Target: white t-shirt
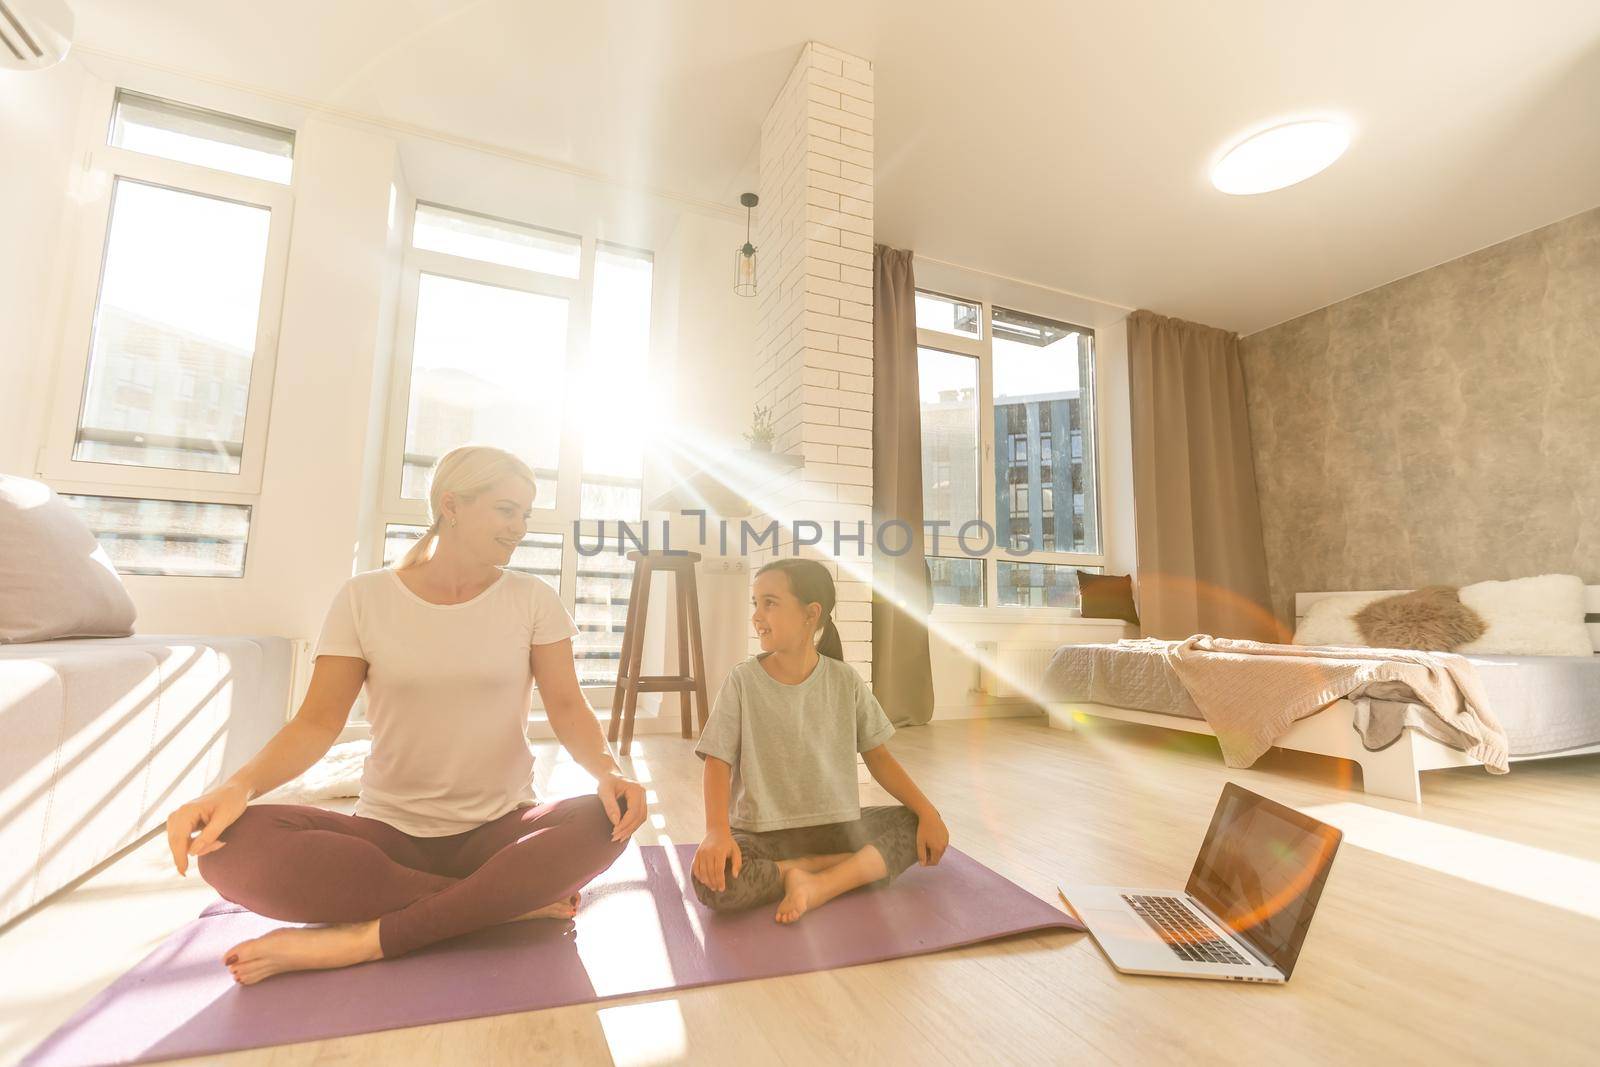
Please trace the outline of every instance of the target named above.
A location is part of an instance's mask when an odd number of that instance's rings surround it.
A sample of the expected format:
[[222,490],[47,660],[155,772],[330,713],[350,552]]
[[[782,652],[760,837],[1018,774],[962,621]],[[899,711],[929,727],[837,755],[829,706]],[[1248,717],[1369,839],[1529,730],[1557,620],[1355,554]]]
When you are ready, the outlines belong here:
[[383,821],[413,836],[438,837],[465,832],[533,802],[533,757],[524,734],[532,693],[530,647],[564,640],[579,632],[553,589],[537,576],[506,570],[493,585],[469,601],[452,605],[431,604],[406,587],[392,568],[360,573],[347,581],[333,600],[314,654],[357,657],[369,663],[366,684],[373,746],[364,766],[356,814]]

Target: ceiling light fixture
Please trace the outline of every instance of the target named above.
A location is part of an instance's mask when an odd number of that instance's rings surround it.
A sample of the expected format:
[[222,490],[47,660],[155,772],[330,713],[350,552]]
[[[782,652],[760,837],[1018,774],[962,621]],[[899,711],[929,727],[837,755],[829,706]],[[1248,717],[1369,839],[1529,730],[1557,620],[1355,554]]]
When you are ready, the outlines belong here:
[[1344,124],[1336,121],[1321,119],[1287,123],[1254,135],[1230,149],[1212,170],[1212,182],[1219,191],[1235,195],[1252,195],[1276,190],[1296,184],[1324,170],[1342,155],[1350,143],[1350,132]]
[[754,297],[757,293],[757,250],[750,240],[751,212],[759,202],[757,194],[748,192],[741,195],[740,202],[747,209],[747,241],[735,252],[735,293],[742,297]]

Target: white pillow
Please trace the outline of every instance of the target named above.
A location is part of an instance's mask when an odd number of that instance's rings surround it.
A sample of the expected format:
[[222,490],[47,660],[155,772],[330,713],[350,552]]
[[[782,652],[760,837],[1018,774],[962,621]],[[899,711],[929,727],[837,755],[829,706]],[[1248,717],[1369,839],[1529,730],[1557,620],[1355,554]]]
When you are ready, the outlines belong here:
[[1574,575],[1549,574],[1525,579],[1482,582],[1460,588],[1461,602],[1481,615],[1488,628],[1482,637],[1455,650],[1461,653],[1557,656],[1592,656],[1595,651],[1585,624],[1584,583]]
[[1367,643],[1361,634],[1353,617],[1371,602],[1393,595],[1391,591],[1335,594],[1314,601],[1301,619],[1293,637],[1293,643],[1299,645],[1346,647],[1365,647]]
[[118,637],[131,635],[136,612],[132,601],[108,557],[79,515],[43,483],[0,473],[0,643],[41,641],[65,637]]

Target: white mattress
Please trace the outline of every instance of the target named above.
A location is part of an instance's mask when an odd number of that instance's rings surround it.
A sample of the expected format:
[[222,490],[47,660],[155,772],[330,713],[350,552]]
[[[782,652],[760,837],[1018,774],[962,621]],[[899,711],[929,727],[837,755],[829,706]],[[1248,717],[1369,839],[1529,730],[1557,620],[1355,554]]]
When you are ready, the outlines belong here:
[[0,645],[0,926],[161,825],[171,808],[197,794],[247,761],[284,722],[289,698],[291,647],[286,639],[269,637],[157,635]]
[[[1505,729],[1512,758],[1551,755],[1600,744],[1600,656],[1583,657],[1474,655],[1466,657],[1477,669],[1495,714]],[[1114,681],[1098,673],[1108,646],[1067,645],[1058,649],[1046,669],[1045,690],[1052,700],[1091,702],[1198,719],[1202,717],[1162,656],[1156,652],[1134,648],[1115,648],[1118,667]]]

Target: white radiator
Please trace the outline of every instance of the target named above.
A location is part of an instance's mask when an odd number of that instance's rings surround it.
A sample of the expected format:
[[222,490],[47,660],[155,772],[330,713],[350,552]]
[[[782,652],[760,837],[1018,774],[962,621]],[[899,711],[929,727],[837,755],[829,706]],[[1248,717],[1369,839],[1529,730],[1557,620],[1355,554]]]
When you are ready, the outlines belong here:
[[1048,644],[1003,641],[981,643],[978,647],[980,655],[980,687],[995,699],[1040,699],[1046,666],[1060,643]]

